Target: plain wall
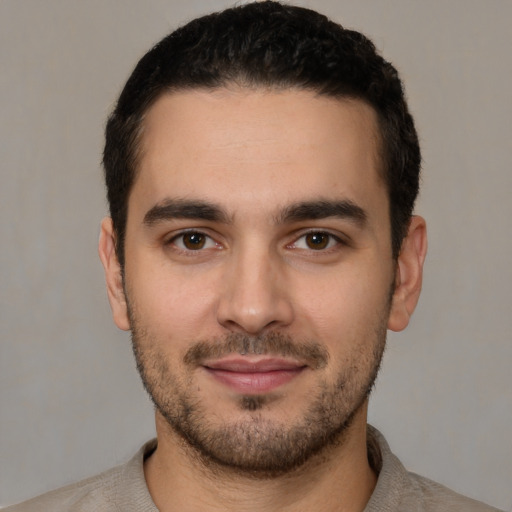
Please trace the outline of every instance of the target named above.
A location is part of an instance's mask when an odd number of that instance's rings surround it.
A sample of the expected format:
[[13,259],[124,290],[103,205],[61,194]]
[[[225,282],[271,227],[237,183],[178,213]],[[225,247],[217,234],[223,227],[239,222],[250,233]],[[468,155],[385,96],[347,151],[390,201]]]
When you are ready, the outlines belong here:
[[[113,327],[96,249],[100,220],[106,211],[100,165],[104,120],[138,57],[173,28],[194,16],[230,5],[230,1],[106,0],[1,0],[0,5],[0,227],[0,330],[0,504],[6,505],[84,477],[126,460],[154,432],[152,408],[142,389],[132,360],[129,336]],[[391,337],[370,410],[370,421],[384,432],[393,449],[409,469],[439,481],[463,493],[508,510],[512,507],[512,393],[511,389],[512,183],[512,76],[510,52],[512,48],[512,1],[432,0],[428,2],[409,0],[319,0],[301,3],[325,12],[344,25],[364,31],[401,71],[421,138],[424,156],[423,190],[417,209],[428,220],[430,244],[422,299],[409,329]]]

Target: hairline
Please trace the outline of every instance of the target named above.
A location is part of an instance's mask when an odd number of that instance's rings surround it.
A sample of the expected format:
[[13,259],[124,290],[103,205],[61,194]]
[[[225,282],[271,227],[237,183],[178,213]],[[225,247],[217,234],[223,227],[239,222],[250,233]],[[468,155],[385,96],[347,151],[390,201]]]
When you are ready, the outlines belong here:
[[370,107],[375,115],[374,129],[372,135],[375,141],[375,154],[377,175],[382,181],[387,191],[388,199],[390,199],[387,176],[386,150],[382,124],[382,117],[378,110],[366,99],[360,95],[346,93],[334,94],[319,90],[319,88],[296,85],[282,85],[278,84],[272,85],[254,83],[246,84],[233,79],[229,79],[218,85],[210,87],[206,85],[188,86],[172,86],[163,88],[148,101],[137,115],[138,119],[138,125],[132,147],[130,150],[132,166],[131,172],[133,173],[129,192],[128,192],[126,205],[128,206],[129,199],[134,186],[140,173],[140,165],[144,154],[143,143],[145,128],[145,118],[158,101],[164,97],[178,93],[199,91],[210,92],[225,90],[237,92],[258,92],[263,91],[271,93],[276,92],[301,91],[313,93],[317,97],[325,97],[340,101],[358,102]]

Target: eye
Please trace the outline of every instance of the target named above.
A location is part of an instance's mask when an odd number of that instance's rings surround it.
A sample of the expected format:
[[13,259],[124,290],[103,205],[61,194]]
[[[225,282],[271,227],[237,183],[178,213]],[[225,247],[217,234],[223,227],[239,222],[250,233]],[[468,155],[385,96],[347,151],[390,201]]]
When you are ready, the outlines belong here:
[[189,231],[180,234],[171,239],[169,242],[178,248],[184,251],[199,251],[205,249],[217,247],[218,244],[210,237],[202,232],[193,231]]
[[294,248],[319,251],[332,248],[342,242],[339,238],[327,232],[317,231],[313,231],[303,235],[295,241],[291,246]]

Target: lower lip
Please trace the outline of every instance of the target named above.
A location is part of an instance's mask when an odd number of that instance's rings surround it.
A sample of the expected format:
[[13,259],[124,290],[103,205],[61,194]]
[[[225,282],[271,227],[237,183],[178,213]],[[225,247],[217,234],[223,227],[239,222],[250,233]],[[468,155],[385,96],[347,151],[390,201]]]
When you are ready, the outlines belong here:
[[276,370],[264,372],[238,372],[216,369],[206,368],[209,373],[217,380],[237,392],[248,394],[257,394],[266,393],[286,384],[296,377],[305,369],[301,366],[300,368],[283,370]]

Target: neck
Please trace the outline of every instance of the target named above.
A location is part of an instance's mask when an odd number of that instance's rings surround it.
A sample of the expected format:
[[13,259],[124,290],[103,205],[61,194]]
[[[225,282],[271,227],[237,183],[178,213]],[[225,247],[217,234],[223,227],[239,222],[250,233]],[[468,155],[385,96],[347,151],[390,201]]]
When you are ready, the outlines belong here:
[[157,411],[156,419],[158,443],[157,450],[145,461],[144,471],[150,493],[158,509],[162,512],[180,511],[185,512],[201,510],[207,512],[221,511],[262,512],[312,510],[354,512],[363,510],[376,484],[376,477],[368,462],[366,440],[367,403],[354,416],[351,424],[338,442],[328,446],[297,469],[286,474],[270,478],[259,478],[242,474],[237,471],[204,463],[180,437],[170,430],[166,422]]

